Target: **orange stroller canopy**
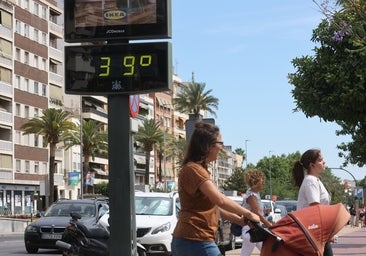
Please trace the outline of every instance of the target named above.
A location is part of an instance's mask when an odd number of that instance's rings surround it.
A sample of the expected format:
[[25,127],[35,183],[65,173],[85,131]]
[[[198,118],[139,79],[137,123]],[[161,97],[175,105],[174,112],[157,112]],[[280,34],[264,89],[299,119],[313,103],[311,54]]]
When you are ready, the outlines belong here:
[[341,230],[348,221],[350,217],[349,213],[343,205],[340,203],[335,205],[320,205],[312,206],[296,211],[289,213],[270,228],[273,233],[282,238],[282,241],[278,242],[272,237],[267,238],[263,243],[262,249],[260,255],[264,256],[273,255],[285,256],[306,255],[306,256],[317,255],[322,256],[323,254],[325,243]]

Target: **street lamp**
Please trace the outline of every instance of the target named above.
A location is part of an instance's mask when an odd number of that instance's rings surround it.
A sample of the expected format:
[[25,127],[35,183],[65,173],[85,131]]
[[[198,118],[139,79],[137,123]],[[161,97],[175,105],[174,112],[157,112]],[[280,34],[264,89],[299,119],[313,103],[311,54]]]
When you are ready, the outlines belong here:
[[[337,170],[341,170],[346,172],[351,175],[355,183],[355,188],[357,188],[357,181],[353,174],[349,171],[341,167],[334,167],[336,168],[331,167],[327,167],[327,168]],[[355,205],[356,207],[356,226],[358,226],[359,220],[358,216],[359,208],[359,202],[357,197],[356,199]]]
[[245,140],[245,160],[246,164],[245,169],[247,169],[248,165],[248,161],[247,146],[247,142],[251,140],[246,139],[248,140]]
[[272,200],[272,186],[271,171],[271,163],[270,159],[272,151],[269,151],[269,159],[268,157],[269,165],[269,176],[270,182],[269,180],[270,185],[269,183],[270,187],[270,200]]

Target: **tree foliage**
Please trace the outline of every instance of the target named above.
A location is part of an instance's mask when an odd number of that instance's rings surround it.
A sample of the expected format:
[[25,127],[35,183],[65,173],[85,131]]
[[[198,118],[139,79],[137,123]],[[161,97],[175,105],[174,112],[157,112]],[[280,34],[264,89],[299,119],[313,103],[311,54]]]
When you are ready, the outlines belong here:
[[24,134],[35,134],[35,136],[43,136],[44,140],[43,141],[43,146],[50,146],[49,159],[49,188],[50,193],[47,204],[50,205],[54,202],[54,183],[55,163],[55,159],[56,147],[59,142],[63,142],[68,136],[69,138],[71,132],[75,130],[76,127],[74,123],[69,120],[71,116],[70,113],[65,111],[61,109],[50,108],[42,110],[42,116],[33,118],[29,120],[20,127]]
[[174,99],[174,105],[177,111],[184,113],[190,114],[199,115],[201,110],[206,111],[215,116],[216,116],[214,109],[218,109],[218,105],[219,99],[211,95],[212,90],[205,91],[205,84],[192,81],[192,83],[190,83],[186,86],[183,86],[181,92],[178,93]]
[[337,1],[338,5],[334,7],[328,6],[329,0],[318,5],[324,13],[325,17],[314,31],[311,39],[316,45],[314,49],[314,56],[305,56],[293,59],[292,63],[295,68],[295,72],[288,75],[289,81],[295,87],[292,91],[296,106],[294,111],[301,111],[308,117],[317,116],[326,121],[335,122],[340,125],[341,129],[335,133],[339,135],[351,135],[352,141],[348,143],[342,143],[337,147],[341,150],[339,156],[345,158],[344,166],[350,163],[362,166],[366,163],[366,63],[366,0],[344,0]]
[[65,141],[65,149],[68,149],[76,145],[81,145],[82,147],[83,158],[84,156],[82,175],[84,183],[84,193],[88,193],[88,187],[85,181],[88,173],[90,170],[89,164],[90,162],[90,158],[94,159],[97,154],[102,154],[107,155],[108,149],[108,134],[102,130],[103,124],[98,122],[94,120],[82,120],[81,126],[79,123],[78,128],[72,132],[70,136]]
[[[260,192],[262,199],[266,195],[270,195],[270,182],[272,189],[272,195],[276,195],[278,200],[287,199],[293,199],[297,200],[298,190],[292,183],[292,168],[295,161],[301,158],[300,152],[296,152],[287,155],[283,154],[278,156],[274,155],[260,159],[256,165],[252,165],[247,169],[255,168],[261,170],[266,175],[266,181],[264,189]],[[332,204],[342,202],[345,200],[344,188],[340,179],[332,175],[330,169],[326,169],[321,175],[320,178],[331,196]],[[224,182],[223,189],[232,191],[233,190],[240,192],[246,192],[247,186],[244,181],[245,170],[241,168],[236,168],[231,176]]]
[[244,181],[244,175],[245,171],[244,169],[239,167],[234,170],[232,175],[226,180],[222,186],[222,190],[223,189],[226,191],[237,191],[238,193],[239,194],[246,191],[247,187]]
[[145,119],[143,122],[142,126],[139,126],[137,132],[134,136],[135,141],[136,141],[142,144],[142,147],[145,152],[145,184],[149,186],[149,178],[150,160],[150,156],[151,152],[156,144],[163,140],[163,136],[164,136],[163,132],[160,128],[160,124],[159,122],[154,120],[155,119]]

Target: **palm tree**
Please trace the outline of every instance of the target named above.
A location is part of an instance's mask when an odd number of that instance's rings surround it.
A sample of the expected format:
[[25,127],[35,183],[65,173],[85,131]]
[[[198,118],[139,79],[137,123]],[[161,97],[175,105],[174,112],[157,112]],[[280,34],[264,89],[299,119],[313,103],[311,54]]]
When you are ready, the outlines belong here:
[[134,137],[135,141],[141,143],[143,148],[145,152],[145,184],[149,186],[149,169],[150,157],[150,153],[153,149],[154,145],[163,140],[163,132],[160,128],[160,123],[156,121],[153,119],[145,119],[143,122],[142,126],[139,126],[137,132]]
[[156,144],[156,150],[158,161],[159,161],[158,166],[158,178],[159,182],[162,182],[162,162],[164,157],[165,149],[164,140],[159,140]]
[[50,108],[42,111],[43,115],[40,117],[33,118],[23,124],[20,128],[23,132],[23,134],[34,134],[37,136],[44,136],[43,146],[45,147],[49,144],[50,145],[49,168],[49,189],[50,193],[48,203],[50,206],[54,201],[54,183],[55,161],[56,145],[60,142],[64,141],[65,138],[68,137],[70,132],[74,131],[76,127],[73,122],[69,121],[71,114],[61,109]]
[[[182,138],[173,138],[173,139],[171,142],[170,146],[172,150],[172,158],[175,159],[175,163],[177,168],[179,168],[183,165],[183,161],[186,150],[188,145],[186,140]],[[176,175],[175,170],[174,172],[174,178]]]
[[192,114],[197,119],[200,115],[200,110],[206,111],[215,116],[217,115],[213,109],[218,109],[218,102],[219,102],[218,98],[214,97],[210,95],[212,90],[205,91],[205,84],[201,83],[195,83],[192,74],[192,83],[189,83],[188,86],[184,86],[181,92],[177,94],[175,98],[173,99],[176,110],[182,113]]
[[[77,145],[81,145],[82,149],[82,153],[84,157],[82,173],[83,181],[85,181],[87,175],[89,171],[89,166],[90,158],[94,159],[96,154],[105,153],[108,151],[108,134],[102,131],[103,124],[98,122],[94,120],[82,120],[81,128],[79,123],[79,126],[65,142],[65,148],[66,150],[73,146]],[[86,182],[84,182],[84,193],[88,193]]]

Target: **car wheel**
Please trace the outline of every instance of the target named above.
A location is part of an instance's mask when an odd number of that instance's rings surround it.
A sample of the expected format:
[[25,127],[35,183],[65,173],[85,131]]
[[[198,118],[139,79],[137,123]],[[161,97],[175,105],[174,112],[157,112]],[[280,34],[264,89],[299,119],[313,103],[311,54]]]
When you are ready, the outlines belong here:
[[31,246],[26,244],[25,247],[26,247],[26,251],[29,253],[37,253],[39,248]]

